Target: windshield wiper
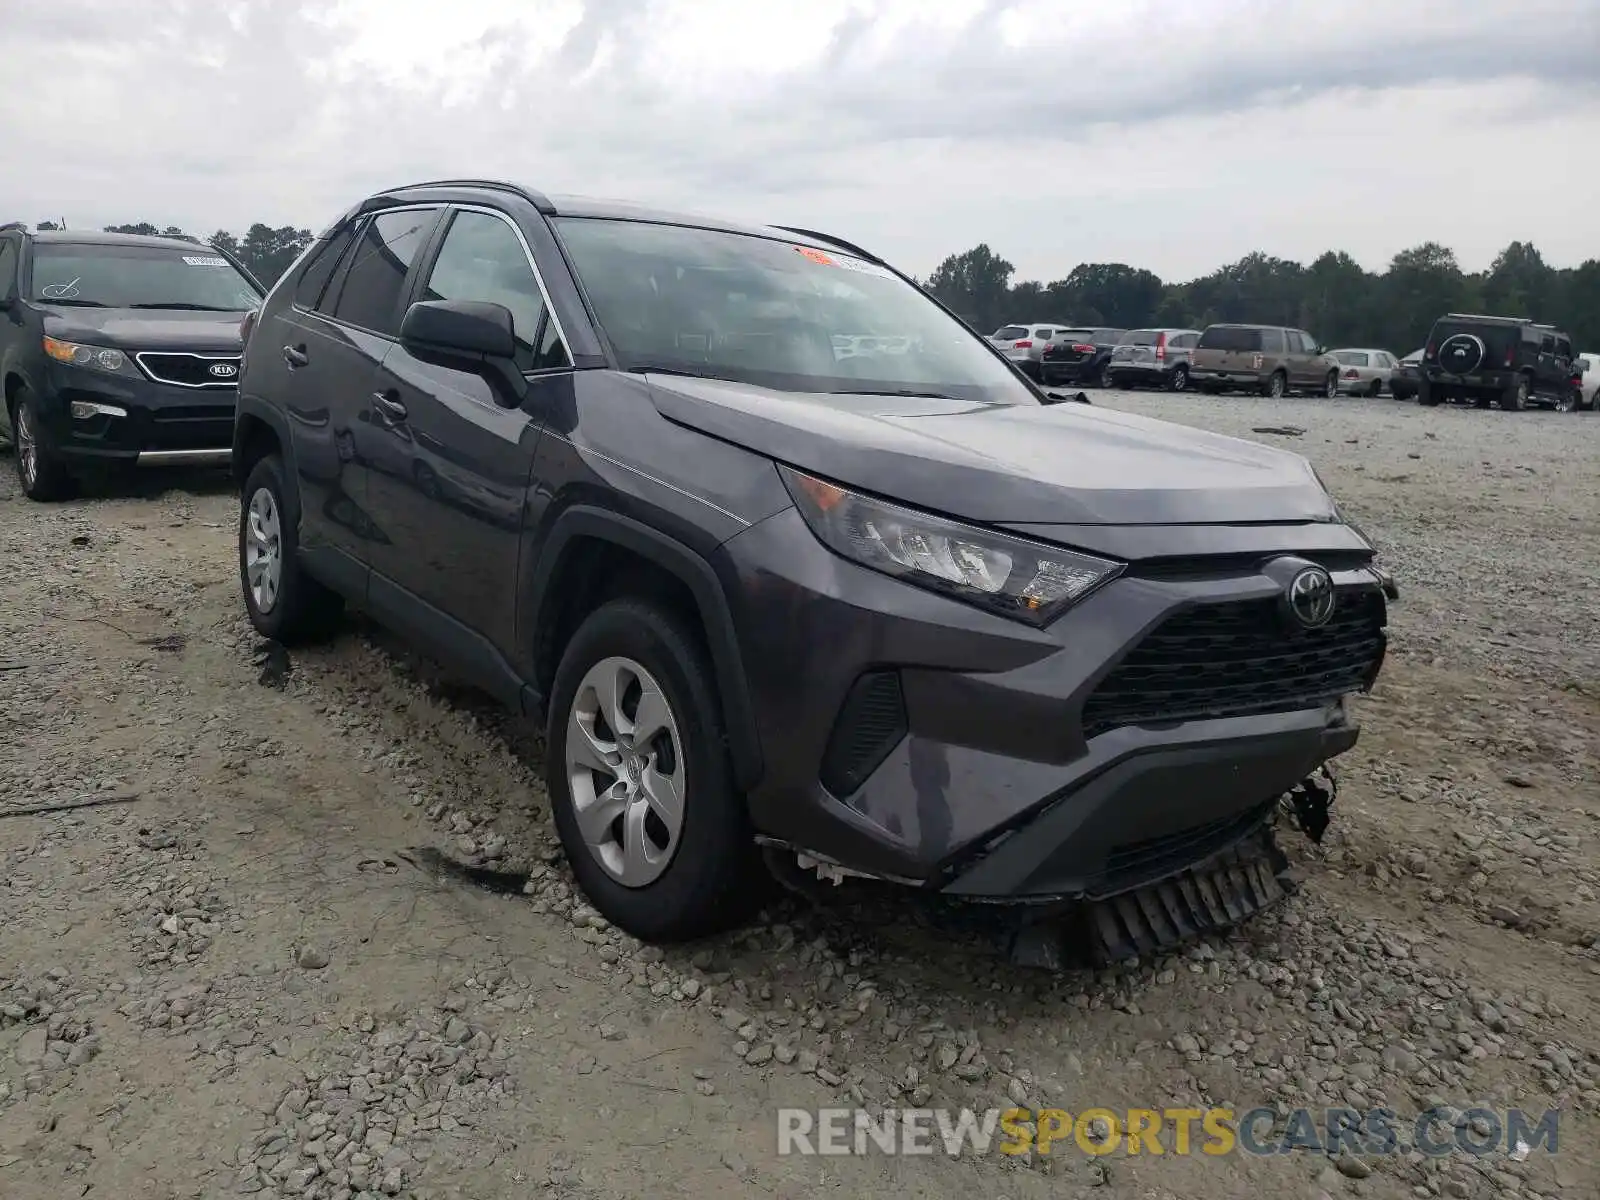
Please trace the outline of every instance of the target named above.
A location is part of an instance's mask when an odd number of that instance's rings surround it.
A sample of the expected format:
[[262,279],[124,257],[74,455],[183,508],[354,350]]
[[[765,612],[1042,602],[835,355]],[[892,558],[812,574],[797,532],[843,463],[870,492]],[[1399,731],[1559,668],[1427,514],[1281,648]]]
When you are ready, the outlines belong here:
[[625,368],[627,373],[648,374],[659,374],[673,376],[712,379],[724,379],[728,377],[708,371],[698,371],[682,368],[678,368],[654,365],[638,365]]
[[42,304],[60,306],[91,307],[109,307],[102,302],[93,300],[74,298],[60,298],[54,299],[41,297],[37,302]]
[[834,395],[877,396],[907,398],[928,398],[952,401],[959,401],[961,398],[938,392],[912,389],[891,389],[887,390],[844,390],[829,392]]
[[194,303],[180,302],[155,302],[153,303],[138,303],[127,305],[131,309],[161,309],[172,310],[228,312],[243,311],[238,309]]

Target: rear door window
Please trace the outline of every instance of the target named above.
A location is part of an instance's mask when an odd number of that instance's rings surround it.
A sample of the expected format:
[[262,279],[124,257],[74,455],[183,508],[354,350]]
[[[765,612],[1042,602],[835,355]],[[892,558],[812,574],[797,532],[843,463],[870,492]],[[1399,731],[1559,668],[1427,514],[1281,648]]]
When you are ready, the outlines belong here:
[[1268,353],[1283,353],[1285,349],[1283,330],[1273,328],[1260,330],[1258,335],[1259,343],[1256,348]]
[[1212,349],[1223,351],[1259,351],[1263,349],[1262,331],[1254,328],[1231,326],[1212,326],[1201,334],[1198,344],[1199,348]]
[[0,299],[10,298],[15,290],[17,271],[19,260],[18,241],[13,238],[0,238]]
[[382,212],[367,223],[359,235],[333,314],[339,320],[386,336],[397,336],[401,318],[400,305],[409,269],[431,232],[438,215],[438,209]]

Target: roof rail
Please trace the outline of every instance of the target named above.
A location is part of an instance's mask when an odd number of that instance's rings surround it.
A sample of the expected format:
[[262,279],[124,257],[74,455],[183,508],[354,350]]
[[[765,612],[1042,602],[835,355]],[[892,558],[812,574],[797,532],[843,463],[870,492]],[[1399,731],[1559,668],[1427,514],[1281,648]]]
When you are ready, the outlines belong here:
[[1452,312],[1446,314],[1446,319],[1463,319],[1490,320],[1516,322],[1527,324],[1535,324],[1529,317],[1511,317],[1499,315],[1488,314],[1456,313]]
[[882,265],[887,265],[877,256],[841,238],[809,229],[781,225],[773,227],[781,230],[803,236],[830,242],[865,260]]
[[18,230],[24,232],[28,232],[28,227],[25,223],[18,221],[9,222],[0,225],[0,233]]
[[414,190],[422,188],[457,187],[472,187],[512,193],[526,200],[542,213],[547,215],[554,214],[556,208],[543,193],[514,182],[501,180],[462,178],[452,178],[414,182],[383,190],[388,193]]

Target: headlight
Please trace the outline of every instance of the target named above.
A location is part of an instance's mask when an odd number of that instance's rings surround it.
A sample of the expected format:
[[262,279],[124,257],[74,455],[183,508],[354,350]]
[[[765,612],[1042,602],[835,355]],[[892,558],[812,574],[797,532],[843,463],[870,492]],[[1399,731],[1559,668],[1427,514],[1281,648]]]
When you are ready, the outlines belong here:
[[1003,615],[1041,626],[1121,572],[1122,564],[964,524],[874,499],[785,467],[779,469],[808,526],[825,546],[853,562]]
[[43,348],[49,357],[59,362],[76,366],[97,369],[112,373],[127,373],[130,369],[129,361],[122,351],[116,349],[68,342],[46,336],[43,340]]

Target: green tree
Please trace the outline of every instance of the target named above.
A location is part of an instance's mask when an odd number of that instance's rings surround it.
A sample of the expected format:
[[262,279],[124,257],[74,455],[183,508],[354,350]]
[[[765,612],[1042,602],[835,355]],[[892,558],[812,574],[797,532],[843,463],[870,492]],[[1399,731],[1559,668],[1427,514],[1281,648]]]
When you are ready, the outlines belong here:
[[1428,242],[1395,254],[1382,281],[1379,308],[1391,343],[1414,348],[1422,344],[1437,317],[1451,311],[1474,311],[1477,307],[1477,287],[1462,271],[1453,252],[1436,242]]
[[[1010,280],[1015,268],[1010,262],[1000,258],[984,243],[966,252],[948,257],[935,270],[928,280],[928,290],[949,308],[964,315],[979,329],[992,330],[1010,318],[1006,312],[1010,298]],[[1022,319],[1033,319],[1030,314]]]
[[251,225],[237,245],[237,257],[264,285],[271,286],[288,268],[313,239],[311,231],[288,226],[273,228],[261,222]]
[[1059,286],[1064,294],[1072,319],[1080,320],[1092,317],[1094,323],[1129,329],[1150,324],[1164,297],[1164,286],[1160,278],[1150,271],[1119,263],[1094,263],[1077,266]]

